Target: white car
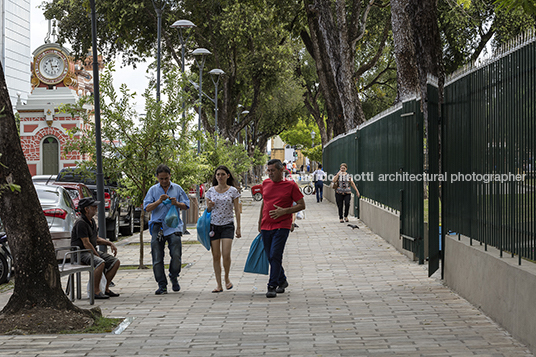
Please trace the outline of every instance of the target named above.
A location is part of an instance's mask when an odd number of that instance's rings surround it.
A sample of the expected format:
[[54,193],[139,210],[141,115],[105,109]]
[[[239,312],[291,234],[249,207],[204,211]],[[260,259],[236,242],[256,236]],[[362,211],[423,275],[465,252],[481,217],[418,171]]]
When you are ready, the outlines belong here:
[[[62,186],[50,185],[34,184],[42,209],[47,221],[54,245],[54,248],[67,247],[71,246],[71,232],[78,215],[72,200],[68,192]],[[57,259],[63,259],[63,255],[65,250],[57,255]]]

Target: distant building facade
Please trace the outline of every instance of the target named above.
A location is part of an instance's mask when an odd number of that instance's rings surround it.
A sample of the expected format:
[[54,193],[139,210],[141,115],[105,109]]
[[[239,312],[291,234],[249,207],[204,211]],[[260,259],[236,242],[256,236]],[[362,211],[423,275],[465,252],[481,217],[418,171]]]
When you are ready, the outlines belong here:
[[31,57],[30,34],[30,0],[0,0],[0,58],[13,108],[15,108],[18,98],[17,93],[20,93],[20,100],[26,101],[30,92],[30,67]]

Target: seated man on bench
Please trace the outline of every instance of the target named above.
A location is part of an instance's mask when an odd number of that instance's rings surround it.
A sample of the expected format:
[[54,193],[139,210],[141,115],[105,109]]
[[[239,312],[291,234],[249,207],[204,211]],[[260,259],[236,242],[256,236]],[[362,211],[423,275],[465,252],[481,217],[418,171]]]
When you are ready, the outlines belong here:
[[[105,239],[98,237],[98,233],[96,223],[93,217],[97,214],[98,206],[99,202],[90,197],[80,199],[78,207],[81,215],[74,224],[71,234],[71,246],[75,246],[81,249],[89,249],[94,253],[84,252],[81,253],[80,262],[86,265],[91,265],[91,254],[94,254],[94,283],[95,299],[105,299],[120,296],[109,289],[109,285],[119,269],[120,261],[115,257],[117,254],[117,248],[113,243]],[[103,245],[110,246],[114,255],[98,251],[96,245]],[[104,292],[100,290],[100,283],[103,272],[106,278],[106,288]]]

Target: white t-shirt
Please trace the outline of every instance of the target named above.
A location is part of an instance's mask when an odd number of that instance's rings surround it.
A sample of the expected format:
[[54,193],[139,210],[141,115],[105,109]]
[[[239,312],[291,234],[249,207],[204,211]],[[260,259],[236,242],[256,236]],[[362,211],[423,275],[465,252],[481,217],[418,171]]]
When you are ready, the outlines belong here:
[[234,222],[233,201],[237,198],[241,196],[237,189],[231,185],[228,190],[223,193],[218,193],[215,189],[215,187],[211,187],[206,194],[206,197],[216,204],[211,211],[211,224],[218,225],[225,225]]

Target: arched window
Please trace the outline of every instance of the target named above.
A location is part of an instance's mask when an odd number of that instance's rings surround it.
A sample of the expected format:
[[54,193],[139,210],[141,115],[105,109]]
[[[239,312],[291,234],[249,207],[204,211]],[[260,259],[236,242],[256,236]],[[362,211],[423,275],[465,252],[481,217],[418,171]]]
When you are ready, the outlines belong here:
[[54,137],[47,137],[43,140],[42,147],[42,175],[53,175],[58,174],[59,170],[59,144],[58,140]]

